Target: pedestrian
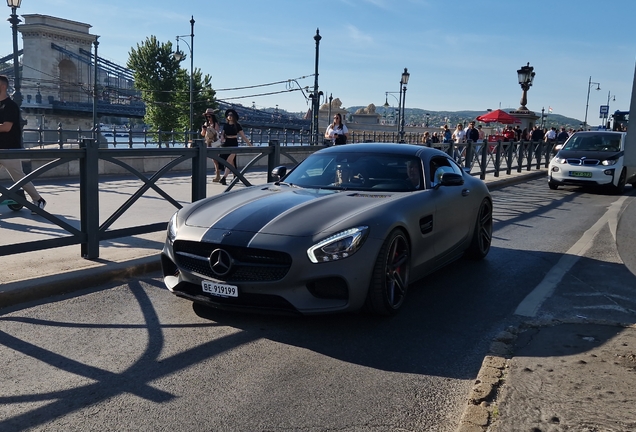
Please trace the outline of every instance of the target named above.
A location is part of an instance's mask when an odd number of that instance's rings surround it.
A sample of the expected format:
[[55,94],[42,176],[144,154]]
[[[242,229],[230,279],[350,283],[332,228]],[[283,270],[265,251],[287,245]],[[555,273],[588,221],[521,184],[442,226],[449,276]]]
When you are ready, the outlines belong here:
[[452,135],[452,137],[455,143],[461,143],[465,142],[466,137],[466,133],[461,123],[458,123],[455,130]]
[[544,137],[543,130],[537,126],[535,125],[531,134],[531,140],[534,141],[542,141]]
[[516,137],[516,134],[512,126],[508,126],[503,132],[504,140],[504,142],[514,142]]
[[348,130],[347,126],[343,124],[341,115],[340,113],[336,113],[333,118],[333,122],[328,126],[324,135],[328,139],[332,140],[332,145],[341,145],[347,143],[348,135]]
[[[9,97],[7,92],[9,84],[8,78],[4,75],[0,75],[0,149],[22,149],[22,137],[20,109],[16,103]],[[0,165],[6,169],[12,179],[16,183],[25,176],[19,159],[0,159]],[[34,205],[40,209],[45,209],[46,202],[37,191],[33,184],[30,181],[22,186],[32,199]],[[33,210],[32,214],[37,214]]]
[[452,139],[452,132],[451,132],[449,127],[445,124],[442,128],[443,130],[443,143],[451,143]]
[[484,142],[486,138],[486,135],[484,129],[483,131],[482,125],[478,125],[477,127],[479,135],[478,143],[479,142]]
[[[463,144],[466,140],[466,132],[463,127],[462,123],[458,123],[452,135],[452,140],[457,144]],[[461,163],[465,148],[462,146],[458,145],[455,147],[454,156],[455,160],[459,163]]]
[[558,135],[557,136],[557,141],[562,143],[566,141],[569,137],[569,135],[564,126],[562,126]]
[[546,132],[544,138],[545,142],[552,143],[553,143],[556,141],[557,137],[556,129],[555,127],[551,127],[551,129]]
[[476,122],[472,121],[469,124],[468,129],[466,129],[466,139],[471,141],[476,144],[479,140],[479,133],[478,129],[475,128],[475,123]]
[[[218,147],[221,145],[220,128],[216,115],[217,111],[209,107],[204,114],[205,119],[206,119],[202,126],[201,134],[204,138],[207,147]],[[212,182],[219,182],[221,177],[221,171],[224,167],[221,163],[221,167],[218,161],[213,160],[215,171],[215,177]]]
[[422,144],[425,145],[430,145],[432,141],[431,140],[430,134],[427,130],[423,135],[421,141]]
[[431,141],[433,144],[440,143],[440,138],[437,131],[432,134]]
[[519,125],[514,126],[515,138],[516,141],[520,141],[522,136],[522,131]]
[[[243,131],[242,126],[238,123],[239,117],[238,113],[233,109],[229,109],[225,111],[225,117],[227,121],[223,128],[221,136],[221,148],[238,147],[238,137],[240,136],[245,143],[249,146],[253,146]],[[221,154],[220,157],[227,162],[225,162],[225,171],[219,182],[220,184],[225,185],[227,184],[226,179],[230,172],[229,166],[236,166],[235,162],[236,154]]]

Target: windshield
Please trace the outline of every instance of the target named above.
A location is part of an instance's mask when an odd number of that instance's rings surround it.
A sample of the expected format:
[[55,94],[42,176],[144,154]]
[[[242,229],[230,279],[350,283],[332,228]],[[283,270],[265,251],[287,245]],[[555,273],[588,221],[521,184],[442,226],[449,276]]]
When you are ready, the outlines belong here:
[[621,137],[621,133],[578,133],[580,134],[575,134],[563,145],[563,150],[578,151],[614,152],[620,151]]
[[288,175],[282,181],[299,187],[344,190],[402,191],[411,191],[423,188],[421,159],[417,157],[385,154],[335,153],[318,153],[310,156]]

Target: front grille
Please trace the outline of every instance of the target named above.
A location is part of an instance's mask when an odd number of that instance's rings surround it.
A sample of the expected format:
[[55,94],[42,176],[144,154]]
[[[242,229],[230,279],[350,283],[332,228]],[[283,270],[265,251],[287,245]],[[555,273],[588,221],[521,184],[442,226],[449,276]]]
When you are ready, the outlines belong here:
[[[178,266],[199,275],[216,279],[235,282],[266,281],[278,281],[285,277],[292,263],[292,259],[289,254],[277,251],[200,242],[176,240],[173,247]],[[217,276],[212,270],[209,264],[209,257],[212,251],[219,248],[227,251],[233,259],[233,264],[230,272],[222,277]]]
[[596,159],[587,159],[569,158],[571,159],[567,159],[567,163],[571,165],[578,166],[595,166],[600,164],[600,160]]

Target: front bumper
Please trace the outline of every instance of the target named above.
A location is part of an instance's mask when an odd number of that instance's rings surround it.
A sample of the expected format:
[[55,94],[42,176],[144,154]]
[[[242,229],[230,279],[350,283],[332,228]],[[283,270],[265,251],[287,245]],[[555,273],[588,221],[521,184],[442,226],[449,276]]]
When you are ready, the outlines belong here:
[[[306,254],[308,240],[290,237],[284,246],[275,249],[260,247],[240,248],[235,246],[198,242],[184,242],[195,247],[184,254],[184,244],[178,240],[173,244],[166,242],[161,256],[164,282],[170,291],[176,295],[204,305],[230,310],[300,314],[318,314],[358,310],[364,305],[371,279],[372,269],[382,242],[372,238],[367,238],[364,245],[354,255],[342,260],[316,264],[310,262]],[[227,279],[217,277],[211,272],[207,258],[212,250],[218,248],[226,248],[248,266],[228,275]],[[233,285],[238,287],[238,297],[219,297],[203,292],[202,285],[203,280]],[[277,257],[269,265],[267,260],[272,256]],[[180,251],[175,253],[175,244]],[[290,257],[287,265],[285,256]],[[277,240],[280,244],[280,235]]]
[[592,166],[576,166],[568,164],[560,164],[553,161],[549,167],[549,181],[559,185],[594,186],[610,186],[615,184],[615,180],[616,166],[608,167],[600,165]]

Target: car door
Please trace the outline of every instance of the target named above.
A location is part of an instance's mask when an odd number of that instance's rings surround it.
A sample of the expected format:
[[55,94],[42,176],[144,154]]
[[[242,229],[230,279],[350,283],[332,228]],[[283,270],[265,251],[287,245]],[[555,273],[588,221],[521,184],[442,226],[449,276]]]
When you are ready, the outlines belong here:
[[442,173],[451,172],[464,176],[468,175],[450,158],[443,156],[436,156],[431,159],[429,171],[431,182],[433,200],[435,204],[435,215],[437,227],[436,246],[438,258],[443,261],[457,253],[470,232],[470,223],[466,223],[467,213],[471,211],[468,203],[471,190],[465,184],[456,186],[444,186],[440,184]]

